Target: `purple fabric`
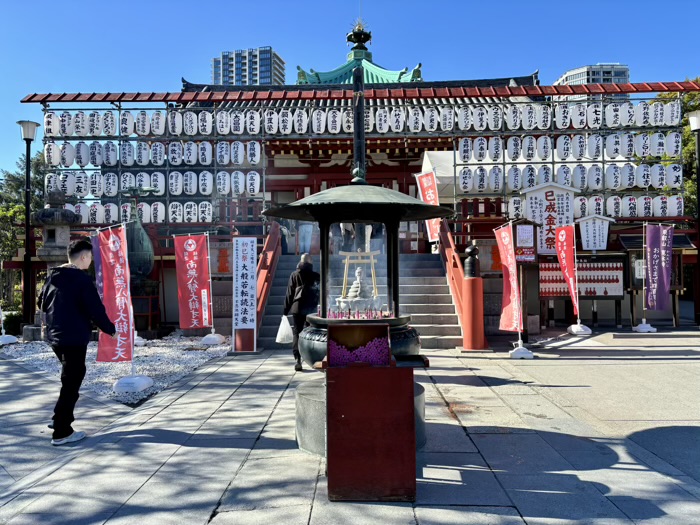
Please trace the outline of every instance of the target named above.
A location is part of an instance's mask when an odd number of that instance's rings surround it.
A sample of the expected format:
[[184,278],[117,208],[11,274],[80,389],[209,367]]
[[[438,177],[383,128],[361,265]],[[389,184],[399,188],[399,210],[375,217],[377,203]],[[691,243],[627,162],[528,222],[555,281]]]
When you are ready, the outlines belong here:
[[646,309],[651,310],[664,310],[669,308],[671,303],[670,293],[673,237],[674,225],[648,225],[646,229],[646,251],[645,255],[646,261]]
[[102,261],[99,240],[99,236],[94,234],[91,238],[93,258],[94,267],[96,279],[96,285],[99,296],[102,301],[103,299],[103,282]]
[[367,344],[352,351],[332,340],[328,341],[328,351],[329,365],[334,366],[342,366],[356,362],[364,362],[373,365],[388,365],[390,360],[390,350],[388,338],[379,337],[372,340]]

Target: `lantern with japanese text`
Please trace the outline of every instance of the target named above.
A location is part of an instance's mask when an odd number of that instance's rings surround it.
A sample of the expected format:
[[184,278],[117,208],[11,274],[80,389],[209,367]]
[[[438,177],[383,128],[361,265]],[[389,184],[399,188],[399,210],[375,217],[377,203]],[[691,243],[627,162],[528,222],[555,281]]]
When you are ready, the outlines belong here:
[[183,222],[188,223],[194,222],[198,222],[199,219],[198,214],[198,207],[197,203],[191,201],[187,201],[183,206]]
[[150,187],[151,182],[151,178],[149,173],[145,172],[138,172],[135,176],[135,187],[140,188]]
[[216,161],[219,166],[227,166],[230,162],[230,146],[229,142],[220,141],[216,143]]
[[158,110],[153,112],[151,116],[150,122],[151,134],[159,136],[165,134],[166,119],[162,112]]
[[486,157],[488,150],[488,141],[486,137],[480,136],[474,139],[473,147],[473,151],[474,159],[478,161],[483,161]]
[[58,175],[54,173],[47,173],[45,177],[45,193],[47,194],[52,191],[61,191],[58,183]]
[[168,186],[169,194],[173,196],[178,196],[182,194],[183,188],[183,177],[181,172],[177,171],[171,171],[168,176]]
[[375,117],[376,121],[376,126],[377,132],[384,134],[389,130],[389,113],[387,108],[379,108],[376,113]]
[[104,135],[110,137],[114,137],[117,133],[117,124],[116,119],[112,111],[105,111],[102,117],[103,131]]
[[524,217],[522,199],[519,197],[511,197],[508,201],[507,210],[509,218],[514,219],[518,219]]
[[[439,117],[440,123],[440,127],[441,131],[452,131],[454,127],[454,118],[455,120],[454,110],[452,106],[442,106],[439,111],[440,115]],[[491,111],[492,108],[489,109],[489,123],[493,117],[495,123],[500,117],[500,108],[495,107],[493,115]]]
[[635,122],[636,126],[641,127],[646,127],[650,125],[651,118],[650,105],[644,101],[640,101],[635,108]]
[[106,224],[114,223],[118,222],[119,218],[119,211],[117,205],[113,203],[106,203],[103,208],[104,217],[103,222]]
[[470,138],[460,138],[458,145],[459,158],[461,162],[468,162],[471,160],[472,150],[472,142]]
[[87,224],[89,219],[89,206],[84,202],[77,202],[74,207],[74,214],[81,216],[81,224]]
[[71,143],[65,142],[61,145],[60,152],[61,166],[66,167],[70,167],[74,163],[75,157],[75,148]]
[[637,198],[637,203],[638,215],[641,217],[653,217],[653,197],[646,195]]
[[371,107],[365,107],[365,117],[364,115],[365,132],[368,133],[372,132],[374,127],[374,109]]
[[571,123],[574,129],[581,129],[586,126],[587,110],[586,104],[582,103],[577,103],[572,106],[571,111]]
[[580,218],[586,216],[588,211],[588,198],[581,196],[576,196],[573,201],[573,205],[574,215],[575,218]]
[[[290,135],[293,130],[293,122],[292,113],[289,108],[282,108],[279,113],[279,130],[282,135]],[[339,125],[340,111],[334,110],[338,112],[336,116],[338,124],[336,127],[339,131],[340,123]],[[330,114],[329,116],[329,125],[330,123]],[[338,131],[334,131],[337,133]]]
[[44,137],[55,137],[60,135],[60,118],[53,112],[49,111],[44,114]]
[[213,210],[211,202],[205,201],[199,203],[199,222],[211,223],[213,218]]
[[102,144],[94,140],[89,146],[89,163],[96,167],[100,167],[103,163],[103,148]]
[[192,136],[196,135],[198,131],[198,127],[197,116],[193,111],[185,111],[182,116],[183,126],[183,131],[185,135]]
[[491,137],[488,142],[488,155],[491,160],[496,161],[500,160],[502,154],[503,148],[502,141],[501,137]]
[[209,141],[203,141],[198,144],[198,155],[199,163],[203,165],[211,165],[213,158],[212,145]]
[[603,122],[603,110],[601,102],[594,102],[589,104],[587,108],[587,113],[586,117],[589,128],[594,129],[599,129]]
[[[341,125],[344,133],[354,133],[354,117],[353,113],[351,109],[345,109],[342,114],[341,119]],[[304,127],[304,133],[306,133],[306,127]],[[296,122],[295,124],[295,130],[296,128]]]
[[515,130],[520,128],[521,122],[521,118],[520,107],[517,105],[511,105],[506,107],[505,112],[505,118],[506,124],[509,130]]
[[640,157],[647,157],[651,155],[651,143],[649,135],[645,133],[640,133],[635,136],[634,143],[634,150],[636,155]]
[[536,128],[537,124],[537,111],[535,105],[531,104],[525,104],[522,108],[522,125],[523,129],[530,131]]
[[[403,108],[397,107],[393,107],[391,110],[389,119],[392,132],[397,133],[403,132],[405,121],[405,116]],[[453,118],[454,120],[454,113]]]
[[241,165],[244,163],[245,155],[245,148],[243,143],[239,141],[235,141],[230,144],[230,151],[231,163],[235,165]]
[[558,129],[566,129],[570,127],[571,121],[571,109],[568,103],[560,103],[555,106],[555,124]]
[[620,135],[620,155],[627,158],[635,156],[635,135],[630,133],[624,133]]
[[640,164],[635,169],[635,176],[636,186],[643,188],[648,188],[651,183],[651,173],[650,166],[645,164]]
[[87,126],[88,130],[88,135],[93,137],[101,135],[103,130],[103,122],[101,114],[97,111],[92,111],[88,116]]
[[483,193],[487,191],[488,185],[488,173],[485,167],[479,166],[474,171],[474,186],[475,190],[479,193]]
[[669,216],[676,217],[682,217],[684,214],[684,200],[682,195],[673,195],[668,197]]
[[665,151],[666,140],[666,136],[662,133],[655,133],[650,135],[650,155],[656,157],[660,157],[664,155]]
[[[293,118],[293,129],[296,134],[304,134],[308,132],[308,124],[309,120],[308,115],[305,109],[299,108],[294,111]],[[345,132],[345,113],[342,114],[341,120]]]
[[72,114],[67,111],[61,113],[59,120],[59,132],[61,136],[70,136],[73,134],[74,130]]
[[135,161],[137,165],[141,166],[145,166],[149,164],[150,160],[150,145],[146,142],[140,141],[136,143],[135,154]]
[[526,189],[535,187],[537,184],[537,172],[536,168],[532,165],[529,164],[524,166],[522,170],[522,174],[523,188]]
[[[509,137],[506,143],[506,150],[509,161],[517,161],[520,157],[522,150],[522,140],[517,136]],[[467,138],[461,140],[471,140]]]
[[682,166],[679,164],[671,164],[666,167],[666,184],[671,188],[676,189],[682,187],[683,177]]
[[457,120],[458,128],[463,131],[470,130],[472,123],[472,112],[470,107],[463,106],[458,109],[457,114]]
[[154,142],[151,147],[151,163],[155,166],[162,166],[165,162],[165,147],[164,143],[158,142]]
[[419,107],[414,106],[409,109],[408,116],[409,114],[408,123],[408,127],[409,131],[416,133],[421,131],[423,124],[423,115]]
[[[261,122],[261,116],[259,110],[245,110],[245,123],[246,129],[250,135],[260,134]],[[233,125],[232,130],[233,132]]]
[[269,109],[264,112],[263,119],[265,134],[270,135],[277,134],[279,126],[279,119],[278,115],[276,111],[272,109]]
[[247,173],[246,180],[246,189],[248,194],[252,196],[258,194],[260,190],[261,179],[260,174],[256,171],[251,171]]
[[483,131],[487,128],[488,122],[488,113],[487,109],[483,106],[476,106],[472,112],[472,125],[476,131]]
[[155,190],[153,194],[156,196],[160,196],[165,195],[166,187],[165,179],[165,175],[161,172],[151,172],[151,181],[150,186]]
[[635,108],[633,104],[629,102],[621,103],[621,123],[623,127],[631,127],[635,126]]
[[213,174],[208,171],[203,171],[199,173],[199,190],[200,194],[207,196],[211,195],[213,190]]
[[230,123],[231,121],[229,112],[225,110],[218,110],[216,114],[215,120],[217,133],[219,135],[226,135],[230,133]]
[[620,134],[615,133],[608,135],[605,139],[605,153],[607,157],[612,159],[617,158],[621,155],[622,148],[621,143],[621,139]]
[[656,164],[651,167],[651,186],[656,189],[662,189],[666,184],[666,173],[665,166],[661,164]]
[[679,99],[671,102],[666,103],[664,109],[664,124],[668,126],[676,126],[680,124],[681,118],[681,105]]
[[537,179],[539,184],[547,184],[553,182],[553,173],[550,165],[542,165],[538,168]]
[[605,122],[606,126],[613,128],[620,127],[621,123],[621,105],[615,102],[606,105],[605,110]]
[[89,182],[87,173],[84,171],[77,171],[75,174],[75,178],[74,195],[81,198],[87,196],[89,193]]
[[131,216],[131,204],[129,203],[123,203],[120,207],[120,222],[127,222],[130,220]]
[[178,111],[169,111],[167,115],[167,123],[168,131],[170,135],[181,135],[183,130],[183,115]]
[[558,159],[563,160],[568,159],[571,154],[572,150],[572,146],[571,137],[568,135],[560,135],[556,140],[556,152]]
[[104,195],[107,197],[115,197],[118,193],[119,188],[118,185],[118,177],[116,173],[112,172],[104,173]]
[[588,137],[587,142],[587,146],[586,150],[589,158],[594,159],[600,159],[602,155],[603,151],[603,140],[601,136],[597,134],[593,134]]
[[247,143],[246,154],[247,152],[247,163],[254,166],[259,164],[261,156],[261,147],[259,142],[255,141],[251,141]]
[[86,114],[82,111],[78,111],[73,117],[74,134],[77,136],[82,137],[86,136],[88,134],[87,121]]
[[88,184],[89,192],[93,197],[99,198],[103,195],[104,191],[104,177],[99,171],[94,171],[89,174]]
[[102,224],[105,222],[104,217],[104,208],[102,204],[98,202],[93,202],[95,203],[90,204],[88,211],[88,224]]
[[552,146],[550,137],[544,135],[537,138],[536,143],[537,154],[540,160],[546,160],[550,158]]
[[507,189],[512,192],[519,191],[522,187],[522,176],[520,168],[516,164],[509,167],[507,174]]
[[499,193],[503,191],[503,171],[501,167],[497,165],[493,166],[489,169],[488,184],[490,191],[495,193]]
[[228,195],[231,190],[231,181],[230,174],[225,171],[219,171],[216,175],[216,182],[217,194],[223,196]]
[[583,159],[586,154],[587,142],[585,136],[580,134],[572,136],[571,149],[571,155],[575,160],[579,160]]
[[555,180],[559,184],[566,186],[572,186],[572,176],[571,169],[567,164],[562,164],[557,167]]
[[653,216],[658,217],[667,217],[669,212],[668,203],[668,197],[664,195],[661,195],[653,198],[652,206],[653,210]]
[[636,179],[635,166],[630,163],[625,163],[621,168],[621,189],[626,189],[634,187],[636,183]]
[[183,160],[186,165],[192,166],[197,164],[198,158],[197,144],[192,141],[186,141],[183,146]]
[[134,152],[134,148],[132,143],[125,141],[121,141],[119,147],[119,159],[122,166],[133,166],[135,158]]
[[621,188],[622,182],[621,172],[620,167],[616,164],[610,164],[606,167],[605,174],[605,188],[608,189],[617,190]]
[[61,163],[61,152],[60,148],[56,143],[52,142],[47,142],[44,146],[44,157],[48,165],[52,167],[58,167]]
[[178,202],[173,202],[169,204],[168,211],[168,223],[183,223],[183,207],[182,203]]
[[196,172],[191,171],[187,171],[183,173],[183,191],[185,195],[195,195],[197,192],[197,184],[198,180]]
[[136,114],[135,120],[135,130],[137,135],[142,136],[148,135],[150,132],[150,120],[149,116],[146,111],[141,111]]
[[552,119],[552,111],[550,106],[546,104],[539,104],[537,107],[537,127],[542,130],[547,130],[551,127]]
[[[424,118],[424,127],[427,132],[433,132],[437,130],[439,121],[439,113],[437,108],[431,106],[425,109]],[[484,111],[484,128],[481,130],[485,129],[486,122],[485,117],[485,108],[481,107],[476,108]]]
[[135,186],[135,177],[133,173],[127,172],[122,172],[119,176],[119,191],[127,191]]
[[239,196],[245,192],[245,175],[240,171],[235,171],[231,173],[231,189],[234,196]]
[[602,195],[594,195],[589,198],[588,205],[588,211],[587,215],[604,215],[604,205],[605,201]]
[[119,127],[120,135],[127,137],[134,133],[134,119],[133,114],[129,111],[122,111],[119,115]]
[[142,223],[151,223],[151,207],[149,203],[145,202],[139,202],[137,206],[137,215],[139,219]]
[[606,198],[606,216],[617,218],[622,216],[622,200],[618,195],[614,195]]
[[244,112],[240,110],[232,110],[229,112],[230,120],[230,133],[237,135],[243,134],[245,130],[246,124],[246,117]]
[[681,155],[682,147],[682,137],[681,133],[677,132],[669,132],[666,137],[665,143],[665,147],[666,155],[673,157],[678,157]]
[[213,117],[211,112],[207,111],[201,111],[198,116],[198,130],[201,135],[211,135],[213,128]]
[[602,168],[599,164],[592,164],[588,167],[587,174],[587,181],[588,189],[593,190],[599,190],[603,189],[604,180]]
[[168,160],[171,166],[178,166],[182,164],[183,158],[183,152],[184,148],[182,142],[178,141],[172,141],[168,143]]
[[468,167],[463,167],[459,173],[459,177],[460,187],[463,192],[470,192],[473,188],[473,177],[472,170]]
[[166,219],[165,206],[162,202],[155,202],[151,204],[151,221],[154,223],[164,223]]

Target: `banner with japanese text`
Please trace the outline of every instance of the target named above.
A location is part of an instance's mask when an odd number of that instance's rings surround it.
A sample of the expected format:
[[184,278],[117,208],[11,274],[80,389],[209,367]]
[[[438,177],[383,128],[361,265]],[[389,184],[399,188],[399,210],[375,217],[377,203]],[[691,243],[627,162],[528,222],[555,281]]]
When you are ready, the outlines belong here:
[[646,261],[646,309],[651,310],[664,310],[670,307],[670,291],[673,237],[674,225],[646,225],[646,251],[645,255]]
[[209,265],[208,235],[201,235],[175,236],[174,241],[178,292],[179,322],[181,329],[191,329],[212,327],[212,308],[211,285]]
[[496,237],[502,265],[503,267],[503,285],[502,312],[499,327],[500,330],[518,332],[522,331],[522,312],[517,270],[517,266],[515,258],[512,224],[509,223],[494,230]]
[[[439,200],[436,176],[433,170],[429,172],[415,175],[417,182],[420,199],[427,204],[435,205],[439,205]],[[439,234],[441,218],[430,219],[425,221],[428,234],[428,238],[429,242],[434,242],[439,240]]]
[[233,329],[256,329],[257,292],[257,239],[253,237],[233,237]]
[[130,271],[128,261],[126,235],[125,227],[121,226],[100,231],[97,236],[100,260],[95,266],[101,268],[102,282],[101,281],[103,303],[106,309],[107,315],[113,322],[116,328],[116,339],[100,331],[99,335],[97,361],[102,362],[131,361],[133,354],[133,344],[134,334],[131,296],[130,291]]
[[575,253],[575,236],[574,225],[567,226],[556,228],[556,251],[559,263],[573,303],[574,315],[579,316],[579,305],[577,283]]

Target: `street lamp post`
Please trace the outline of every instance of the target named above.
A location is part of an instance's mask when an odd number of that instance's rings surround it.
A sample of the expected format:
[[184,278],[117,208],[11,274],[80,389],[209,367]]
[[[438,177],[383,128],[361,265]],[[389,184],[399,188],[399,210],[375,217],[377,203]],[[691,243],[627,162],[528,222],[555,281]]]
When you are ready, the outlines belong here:
[[25,175],[25,212],[24,216],[25,230],[22,288],[23,294],[23,321],[27,324],[32,324],[31,299],[31,291],[32,281],[30,277],[31,269],[30,238],[30,214],[31,180],[31,144],[35,138],[37,129],[40,125],[36,122],[23,120],[16,123],[21,126],[22,138],[26,144]]
[[[688,113],[688,119],[690,128],[695,136],[696,170],[695,176],[696,192],[696,231],[700,231],[700,193],[699,189],[700,175],[700,109],[692,112]],[[700,324],[700,277],[699,279],[697,269],[694,273],[694,281],[693,285],[694,291],[694,314],[696,324]]]

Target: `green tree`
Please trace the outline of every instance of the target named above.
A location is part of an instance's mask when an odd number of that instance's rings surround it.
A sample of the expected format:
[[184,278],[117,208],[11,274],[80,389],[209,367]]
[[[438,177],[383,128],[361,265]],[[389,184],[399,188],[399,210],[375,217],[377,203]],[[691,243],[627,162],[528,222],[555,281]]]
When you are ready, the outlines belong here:
[[[700,92],[692,92],[690,93],[685,93],[681,98],[682,113],[683,117],[681,124],[682,128],[682,142],[683,146],[682,155],[682,161],[685,195],[684,194],[685,212],[686,215],[696,217],[698,203],[697,188],[697,163],[695,147],[696,136],[690,129],[687,114],[693,111],[700,110]],[[657,98],[666,102],[674,100],[679,96],[675,93],[665,93],[657,95]],[[700,77],[694,79],[695,82],[700,82]]]

